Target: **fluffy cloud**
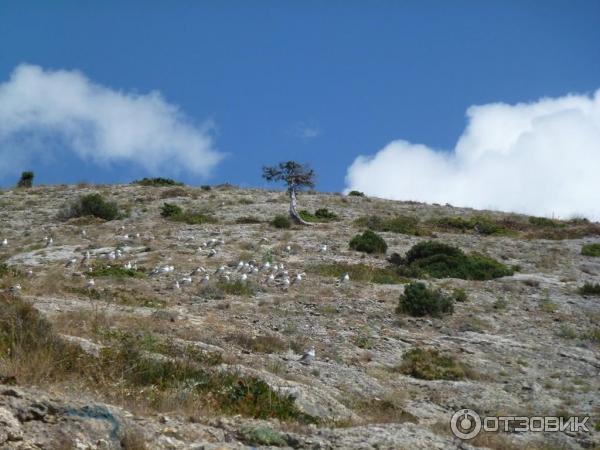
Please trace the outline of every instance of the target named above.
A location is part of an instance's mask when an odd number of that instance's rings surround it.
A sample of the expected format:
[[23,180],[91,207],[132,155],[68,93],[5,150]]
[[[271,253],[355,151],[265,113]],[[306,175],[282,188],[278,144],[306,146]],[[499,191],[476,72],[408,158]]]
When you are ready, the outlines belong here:
[[65,152],[73,153],[79,158],[105,167],[115,163],[136,164],[151,173],[176,173],[182,170],[203,176],[207,175],[223,157],[214,147],[210,123],[194,124],[175,106],[165,101],[157,91],[143,95],[119,92],[92,82],[78,71],[49,71],[33,65],[22,64],[15,69],[9,80],[0,85],[0,176],[24,169],[26,164],[34,159],[49,160],[63,156]]
[[426,146],[399,140],[390,143],[371,157],[359,156],[348,169],[346,180],[347,188],[359,190],[374,196],[402,200],[413,200],[520,212],[528,214],[566,218],[579,215],[600,221],[600,89],[593,96],[573,95],[557,98],[546,98],[535,102],[512,105],[497,103],[470,107],[467,112],[468,126],[451,152],[436,151]]

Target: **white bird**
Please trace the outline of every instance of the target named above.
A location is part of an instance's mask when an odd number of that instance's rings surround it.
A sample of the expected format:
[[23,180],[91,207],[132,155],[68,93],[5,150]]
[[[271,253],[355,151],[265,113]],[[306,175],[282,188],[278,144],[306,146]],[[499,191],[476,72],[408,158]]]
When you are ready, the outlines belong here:
[[303,273],[298,273],[295,277],[292,283],[300,283],[302,280]]
[[128,261],[123,267],[123,268],[128,270],[132,269],[132,265],[131,261]]
[[350,278],[348,273],[344,273],[340,279],[340,283],[345,283],[350,281]]
[[210,281],[210,277],[209,275],[205,275],[202,280],[203,285],[204,284],[206,284]]
[[206,273],[206,269],[204,267],[200,266],[199,266],[191,272],[191,276],[200,274],[201,273]]
[[291,246],[289,245],[287,245],[285,249],[286,251],[286,252],[290,253],[292,250]]
[[267,270],[270,269],[271,265],[269,261],[268,261],[264,263],[262,267],[263,270]]
[[175,266],[170,265],[166,266],[168,270],[168,272],[174,272],[175,268],[173,267]]
[[272,274],[270,274],[266,281],[268,285],[269,284],[272,284],[275,280],[275,276]]
[[179,282],[177,280],[173,283],[172,288],[172,289],[177,290],[181,289],[180,288]]
[[247,274],[242,274],[241,279],[241,281],[246,282],[248,278]]
[[116,252],[116,257],[118,258],[122,257],[122,251],[119,249],[117,249]]
[[320,247],[319,252],[327,252],[328,248],[329,247],[325,244],[322,244]]
[[226,274],[222,276],[222,280],[223,279],[227,282],[231,281],[230,280],[230,276],[227,274]]
[[89,279],[86,284],[86,287],[89,289],[93,288],[95,286],[95,282],[94,279]]
[[136,232],[136,236],[135,234],[136,238],[140,238],[140,233],[138,232],[137,234]]
[[10,291],[14,293],[21,291],[22,288],[20,284],[16,284],[10,288]]
[[8,241],[7,238],[4,238],[2,241],[2,246],[6,246],[8,245]]
[[290,281],[289,277],[285,277],[283,280],[283,287],[284,289],[288,289],[290,285]]
[[116,259],[116,253],[113,251],[112,251],[108,253],[107,256],[108,259],[111,260],[111,261]]
[[258,267],[253,267],[252,269],[252,273],[254,274],[259,273],[259,271]]
[[298,360],[301,364],[307,365],[311,364],[314,359],[315,359],[316,355],[315,347],[313,345],[308,351],[304,353],[302,357]]
[[192,282],[192,277],[190,276],[186,276],[182,278],[181,281],[182,284],[191,284]]
[[28,275],[26,276],[30,278],[33,277],[34,274],[32,270],[30,269],[29,269],[26,274]]
[[82,230],[81,231],[82,236],[86,236],[86,230],[84,229]]
[[75,265],[77,263],[77,259],[75,258],[70,259],[66,264],[65,267],[69,267]]
[[269,242],[269,239],[265,237],[262,237],[260,240],[260,242],[265,242],[265,243]]
[[216,255],[217,253],[218,252],[214,249],[211,249],[209,253],[208,257],[212,257]]
[[54,238],[50,237],[46,240],[46,246],[48,246],[52,245],[53,241],[53,239]]

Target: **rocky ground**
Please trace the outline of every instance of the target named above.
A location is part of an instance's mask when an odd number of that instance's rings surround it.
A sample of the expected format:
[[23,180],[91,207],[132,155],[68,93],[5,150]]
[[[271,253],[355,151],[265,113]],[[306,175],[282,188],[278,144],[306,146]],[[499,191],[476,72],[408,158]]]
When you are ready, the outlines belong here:
[[[277,214],[286,214],[287,201],[284,193],[221,186],[208,190],[187,187],[97,186],[45,186],[1,192],[0,199],[0,259],[20,273],[7,272],[0,281],[5,293],[28,302],[48,320],[59,338],[82,349],[93,359],[110,347],[123,344],[137,346],[152,360],[179,358],[171,349],[193,349],[219,358],[210,368],[264,381],[274,393],[293,396],[295,408],[311,420],[228,410],[211,402],[209,390],[193,396],[182,388],[163,390],[161,386],[134,386],[117,377],[55,375],[52,363],[39,356],[17,364],[13,354],[0,356],[0,448],[15,449],[189,449],[295,448],[328,449],[438,449],[461,448],[524,449],[583,449],[600,447],[600,347],[599,340],[600,298],[576,293],[581,285],[600,281],[600,258],[581,256],[581,245],[600,241],[600,235],[549,241],[518,235],[497,236],[435,230],[431,237],[382,232],[391,253],[405,254],[416,242],[432,239],[452,244],[468,252],[478,251],[519,269],[514,275],[492,280],[426,279],[427,285],[445,290],[466,289],[468,301],[457,303],[453,314],[440,317],[413,317],[395,312],[405,284],[378,284],[350,279],[347,283],[314,270],[320,265],[359,264],[383,268],[389,265],[385,258],[349,250],[348,241],[361,230],[352,221],[364,215],[408,215],[425,222],[441,216],[471,216],[475,211],[445,206],[307,192],[298,199],[303,209],[329,208],[341,219],[308,227],[276,228],[268,223]],[[465,407],[484,415],[529,415],[590,416],[590,433],[484,433],[468,443],[453,437],[448,426],[453,412]],[[405,352],[417,347],[434,349],[457,360],[466,370],[459,380],[423,380],[399,371]],[[66,203],[96,191],[128,213],[125,218],[111,221],[57,218]],[[159,210],[164,201],[213,215],[215,222],[193,225],[162,218]],[[231,291],[220,289],[218,268],[224,265],[232,283],[241,278],[238,261],[253,262],[261,269]],[[130,262],[138,266],[139,277],[97,276],[92,268],[121,267]],[[269,282],[265,262],[283,264],[291,280],[305,272],[300,282]],[[314,345],[317,357],[307,366],[298,362],[304,351]],[[183,279],[201,265],[207,272],[194,274],[189,284]]]

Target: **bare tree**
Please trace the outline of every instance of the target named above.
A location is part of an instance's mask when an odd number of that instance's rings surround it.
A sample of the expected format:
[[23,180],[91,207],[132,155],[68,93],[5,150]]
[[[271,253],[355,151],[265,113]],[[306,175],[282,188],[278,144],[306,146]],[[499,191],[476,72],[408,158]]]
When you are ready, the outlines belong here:
[[277,166],[263,167],[263,177],[268,181],[277,182],[281,181],[285,183],[287,187],[287,191],[290,199],[290,206],[289,211],[290,215],[297,223],[305,225],[313,225],[301,218],[296,209],[297,205],[296,194],[305,188],[310,188],[315,186],[315,175],[314,170],[307,166],[293,161],[288,161],[277,164]]

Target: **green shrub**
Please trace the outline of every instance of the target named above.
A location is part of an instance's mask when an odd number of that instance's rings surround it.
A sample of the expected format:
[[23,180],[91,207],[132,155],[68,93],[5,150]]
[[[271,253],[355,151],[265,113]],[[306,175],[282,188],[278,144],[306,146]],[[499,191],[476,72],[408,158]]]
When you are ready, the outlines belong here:
[[370,282],[378,284],[398,284],[407,282],[407,279],[398,275],[392,268],[382,268],[374,267],[364,264],[354,264],[337,263],[333,264],[320,264],[307,267],[307,271],[323,276],[327,276],[339,278],[347,272],[351,280],[356,281]]
[[178,216],[183,214],[183,212],[182,208],[175,204],[167,203],[165,202],[161,208],[161,216],[164,217],[173,217]]
[[168,178],[157,177],[153,178],[148,178],[144,178],[139,180],[134,180],[131,184],[136,184],[144,186],[183,186],[183,183],[175,181],[175,180]]
[[161,216],[174,221],[183,222],[192,225],[207,223],[212,223],[217,222],[215,218],[208,214],[200,212],[184,211],[182,208],[175,204],[168,203],[164,203],[161,209]]
[[244,282],[240,280],[233,281],[219,281],[216,287],[226,294],[233,295],[237,296],[250,297],[255,295],[257,291],[257,287],[253,283],[249,282]]
[[355,226],[365,227],[373,231],[386,232],[390,232],[420,236],[430,235],[429,231],[422,228],[419,224],[418,218],[409,216],[398,216],[391,218],[383,218],[379,216],[365,216],[359,218],[354,221]]
[[405,287],[404,292],[400,298],[397,310],[400,313],[407,313],[413,316],[418,317],[428,315],[438,317],[444,314],[451,314],[453,311],[453,298],[444,294],[439,290],[428,289],[424,283],[416,282],[412,282]]
[[211,186],[209,185],[202,185],[200,186],[201,190],[208,191],[212,190]]
[[18,188],[31,188],[33,184],[34,174],[32,171],[23,171],[17,185]]
[[316,210],[314,214],[306,210],[300,210],[299,214],[302,219],[308,222],[328,222],[338,220],[338,215],[330,211],[326,208],[322,208]]
[[235,221],[236,224],[255,224],[263,222],[258,218],[254,216],[244,216],[237,218]]
[[64,219],[68,219],[88,216],[92,216],[109,221],[121,218],[123,216],[120,213],[116,203],[107,201],[98,193],[92,193],[80,197],[59,214]]
[[465,302],[468,300],[468,296],[466,290],[461,288],[454,290],[452,297],[455,302]]
[[560,227],[564,227],[567,225],[566,224],[556,221],[555,220],[543,217],[536,217],[532,216],[528,218],[529,225],[530,224],[536,227],[549,227],[553,228]]
[[291,219],[287,216],[282,215],[278,215],[274,217],[270,224],[276,228],[284,229],[289,228],[291,228],[292,224]]
[[387,244],[384,239],[372,231],[367,229],[362,235],[358,235],[353,238],[352,239],[349,244],[350,248],[357,251],[369,253],[378,253],[385,254],[387,250]]
[[583,245],[581,250],[581,254],[585,256],[596,257],[600,257],[600,245],[599,243],[596,243],[592,244],[587,244]]
[[241,439],[250,444],[254,444],[262,446],[286,446],[287,442],[284,435],[278,431],[269,427],[263,426],[258,426],[254,427],[250,426],[246,426],[241,429]]
[[403,361],[399,368],[401,373],[417,378],[427,380],[436,380],[440,379],[447,380],[459,380],[465,378],[465,370],[463,366],[451,356],[441,355],[436,349],[427,349],[416,347],[406,352],[403,356]]
[[462,232],[471,231],[475,231],[480,234],[485,235],[503,235],[510,234],[511,230],[500,220],[495,219],[488,216],[479,215],[468,218],[458,217],[442,217],[431,222],[438,228],[447,229],[451,229],[458,230]]
[[399,260],[400,266],[400,274],[415,277],[419,277],[425,274],[435,278],[458,278],[470,280],[485,280],[507,276],[513,274],[513,269],[487,256],[475,253],[467,255],[459,248],[446,244],[434,241],[425,241],[417,244],[408,251],[405,257]]
[[363,197],[366,195],[363,192],[355,190],[353,190],[349,192],[348,195],[349,196]]
[[578,289],[578,293],[581,295],[586,296],[600,296],[600,284],[598,283],[585,283],[583,286]]

